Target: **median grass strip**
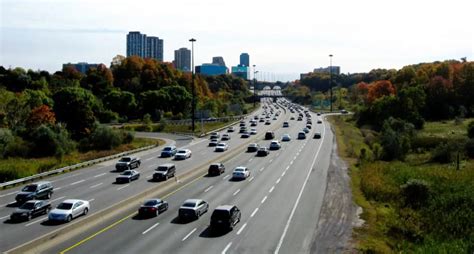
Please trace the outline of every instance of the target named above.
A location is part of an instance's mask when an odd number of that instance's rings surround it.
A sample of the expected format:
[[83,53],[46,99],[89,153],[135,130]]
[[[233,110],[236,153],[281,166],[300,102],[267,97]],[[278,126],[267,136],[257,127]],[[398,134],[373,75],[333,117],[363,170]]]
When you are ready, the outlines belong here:
[[90,151],[83,153],[76,151],[61,158],[50,157],[38,158],[32,158],[28,159],[24,158],[9,158],[0,160],[0,179],[4,182],[29,176],[67,166],[73,165],[78,163],[96,159],[147,146],[152,145],[161,145],[166,143],[162,140],[139,138],[135,138],[133,143],[121,145],[112,150],[94,151]]
[[[474,162],[470,160],[463,160],[461,170],[457,171],[455,166],[450,163],[443,164],[430,162],[430,154],[432,150],[427,149],[416,153],[412,151],[407,157],[405,161],[376,161],[370,155],[361,159],[361,149],[367,149],[366,155],[371,153],[368,140],[367,132],[356,127],[350,116],[336,116],[329,119],[334,126],[339,147],[339,152],[351,165],[351,179],[353,195],[355,202],[364,209],[361,216],[366,222],[362,227],[355,230],[353,235],[358,251],[370,253],[391,253],[395,252],[424,253],[472,253],[474,249],[474,213],[472,209],[474,205]],[[451,140],[461,138],[465,131],[454,122],[433,122],[427,123],[427,127],[418,134],[421,136],[436,136]]]

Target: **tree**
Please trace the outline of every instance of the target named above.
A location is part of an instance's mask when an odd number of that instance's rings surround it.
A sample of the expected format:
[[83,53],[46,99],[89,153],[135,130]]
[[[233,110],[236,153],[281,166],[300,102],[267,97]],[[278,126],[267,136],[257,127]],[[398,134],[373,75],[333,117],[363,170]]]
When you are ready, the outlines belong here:
[[124,115],[128,116],[129,119],[132,116],[136,115],[137,103],[136,99],[134,94],[130,92],[117,90],[111,90],[103,99],[104,107],[118,113],[123,116]]
[[96,119],[93,110],[98,108],[98,104],[94,95],[89,91],[79,87],[68,87],[62,89],[56,93],[53,97],[55,103],[54,108],[58,122],[62,122],[66,124],[66,127],[74,139],[78,140],[89,135],[93,130]]
[[49,125],[54,125],[56,121],[55,115],[54,113],[49,106],[45,105],[40,106],[32,109],[28,118],[27,123],[29,128],[35,128],[39,126],[44,124]]
[[396,95],[395,94],[395,88],[390,81],[386,80],[380,80],[375,82],[368,87],[368,91],[367,98],[368,102],[371,103],[375,101],[375,100],[384,96]]
[[394,160],[403,160],[410,149],[412,140],[415,134],[413,125],[402,120],[396,119],[391,117],[384,122],[381,133],[381,144],[383,148],[382,158],[389,161]]
[[67,130],[60,125],[52,126],[41,125],[30,134],[30,139],[33,145],[33,147],[31,151],[31,155],[35,157],[55,156],[61,159],[63,155],[70,153],[74,149],[75,145],[70,139]]
[[96,68],[92,68],[87,71],[86,76],[82,81],[82,87],[92,91],[95,95],[101,98],[110,90],[113,88],[113,75],[111,71],[105,65],[101,64]]

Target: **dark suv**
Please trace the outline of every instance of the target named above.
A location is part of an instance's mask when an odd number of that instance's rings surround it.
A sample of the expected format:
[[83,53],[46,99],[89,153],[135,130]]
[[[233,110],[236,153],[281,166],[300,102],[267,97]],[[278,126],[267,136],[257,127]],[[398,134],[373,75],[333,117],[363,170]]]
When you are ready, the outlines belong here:
[[233,230],[234,226],[241,220],[241,213],[239,209],[235,206],[233,205],[221,205],[216,208],[213,212],[211,216],[211,218],[210,225],[212,230]]
[[275,136],[274,132],[268,131],[267,133],[266,131],[265,138],[267,140],[272,140],[276,137]]
[[208,171],[208,175],[219,175],[225,172],[225,166],[221,163],[214,163],[210,165]]
[[117,171],[122,171],[131,169],[139,167],[141,163],[140,159],[136,157],[122,157],[116,164],[115,166]]
[[39,182],[27,185],[17,194],[15,199],[19,203],[23,203],[29,200],[37,199],[42,198],[48,198],[48,199],[52,196],[53,192],[53,187],[51,183],[52,182],[45,181],[41,181],[43,182]]
[[176,172],[176,168],[174,164],[168,163],[166,164],[160,165],[155,169],[155,173],[153,175],[153,180],[157,181],[166,180],[171,177],[174,177]]

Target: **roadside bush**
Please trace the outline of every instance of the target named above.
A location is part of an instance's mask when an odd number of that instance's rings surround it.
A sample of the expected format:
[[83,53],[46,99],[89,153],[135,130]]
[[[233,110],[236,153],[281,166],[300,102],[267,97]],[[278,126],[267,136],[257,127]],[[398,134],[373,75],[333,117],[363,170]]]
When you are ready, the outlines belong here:
[[9,129],[0,129],[0,158],[4,158],[6,153],[6,148],[14,141],[14,137],[12,133]]
[[469,139],[466,143],[465,146],[466,155],[471,158],[474,158],[474,138]]
[[405,156],[409,151],[411,147],[411,142],[414,136],[414,128],[413,124],[408,123],[402,120],[396,119],[391,117],[384,122],[381,133],[380,138],[383,149],[382,159],[389,161],[394,160],[404,160]]
[[409,179],[407,183],[401,186],[401,193],[404,200],[404,205],[413,208],[417,209],[426,204],[430,194],[429,185],[426,181],[421,180],[417,179]]
[[435,148],[440,144],[448,142],[449,139],[445,137],[433,136],[418,136],[413,139],[412,144],[412,149],[419,149],[417,148],[426,149],[431,149]]
[[101,123],[115,123],[119,121],[119,116],[117,113],[110,110],[106,110],[101,112],[99,112],[97,117]]
[[123,143],[122,136],[118,132],[109,127],[103,126],[98,126],[85,141],[81,140],[81,150],[109,150],[118,146]]
[[18,136],[14,136],[14,141],[8,144],[5,149],[5,157],[27,157],[30,151],[30,144]]
[[32,143],[32,147],[30,155],[34,157],[56,156],[61,157],[66,154],[69,154],[74,148],[74,143],[70,138],[68,133],[66,129],[60,126],[49,127],[45,125],[41,125],[32,132],[30,136],[30,140]]
[[124,144],[128,144],[132,143],[134,139],[134,135],[130,132],[126,131],[121,131],[120,133],[122,137],[122,143]]
[[467,133],[468,137],[472,139],[473,137],[474,139],[474,121],[471,121],[468,125],[467,129]]
[[456,144],[452,142],[447,142],[449,143],[443,143],[439,145],[432,151],[431,160],[432,162],[445,163],[449,163],[454,161],[455,160],[458,149]]

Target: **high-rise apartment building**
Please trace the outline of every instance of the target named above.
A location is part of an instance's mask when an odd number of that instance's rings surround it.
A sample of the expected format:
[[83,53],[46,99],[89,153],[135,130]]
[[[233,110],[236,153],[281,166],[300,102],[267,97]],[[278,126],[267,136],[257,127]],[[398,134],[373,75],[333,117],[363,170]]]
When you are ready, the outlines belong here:
[[212,61],[212,65],[213,64],[221,66],[226,66],[224,61],[223,57],[219,56],[215,57],[213,57]]
[[189,49],[185,48],[181,48],[179,49],[174,51],[174,64],[177,69],[187,72],[191,72],[191,52]]
[[240,56],[240,66],[244,66],[248,67],[250,66],[250,62],[249,55],[248,53],[242,53]]
[[151,36],[147,37],[147,34],[142,34],[138,31],[132,31],[127,34],[127,57],[134,56],[132,55],[138,56],[144,58],[153,58],[163,62],[163,40],[157,37]]

